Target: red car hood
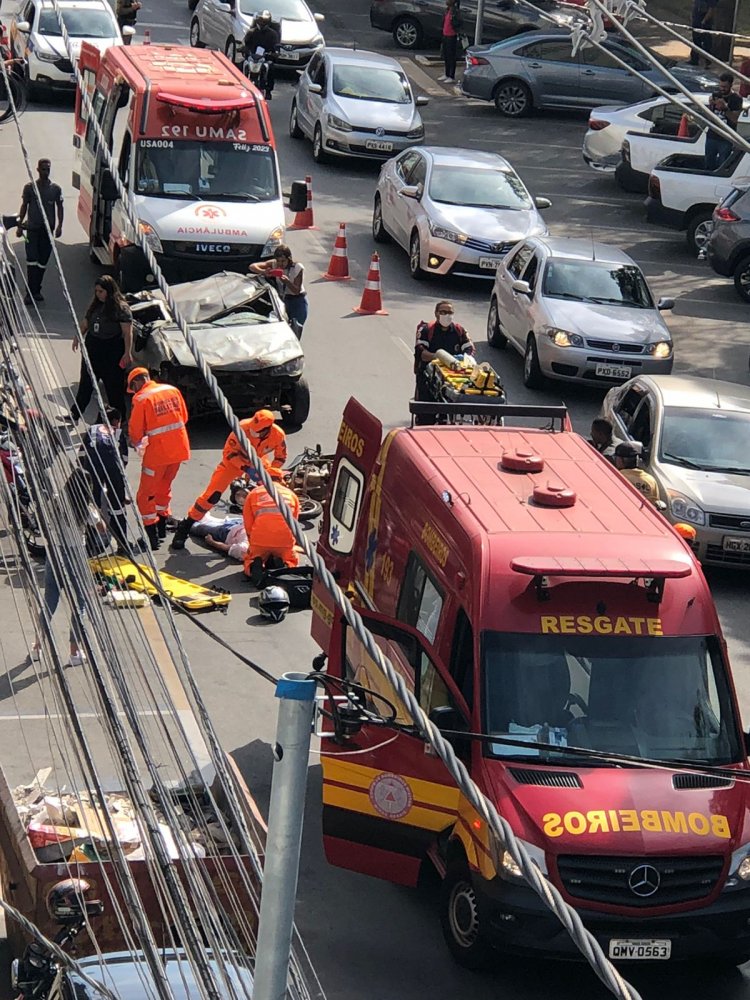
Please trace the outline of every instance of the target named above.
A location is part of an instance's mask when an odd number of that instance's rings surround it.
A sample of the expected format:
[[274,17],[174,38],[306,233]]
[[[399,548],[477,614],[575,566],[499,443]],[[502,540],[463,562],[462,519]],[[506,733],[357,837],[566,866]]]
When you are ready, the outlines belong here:
[[[727,855],[750,839],[747,784],[739,781],[722,788],[694,788],[674,787],[673,778],[682,783],[688,775],[668,770],[646,770],[631,768],[551,768],[523,763],[503,763],[485,760],[487,774],[501,812],[511,823],[516,834],[554,854],[601,854],[644,855],[705,853]],[[552,787],[525,782],[541,780],[544,774],[559,780],[561,773],[577,777],[581,787]]]

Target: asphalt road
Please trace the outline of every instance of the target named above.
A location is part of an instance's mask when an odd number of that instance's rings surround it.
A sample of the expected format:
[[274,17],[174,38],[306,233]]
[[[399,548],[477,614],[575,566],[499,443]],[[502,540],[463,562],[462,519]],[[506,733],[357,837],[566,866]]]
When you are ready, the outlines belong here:
[[[358,317],[351,312],[358,303],[372,249],[370,217],[377,167],[368,163],[314,167],[308,144],[291,141],[286,128],[293,80],[280,81],[271,106],[284,184],[312,173],[317,230],[290,234],[290,244],[305,265],[312,312],[303,337],[313,406],[308,424],[289,440],[292,455],[305,444],[332,446],[345,401],[353,393],[388,425],[405,422],[412,384],[411,346],[417,321],[431,316],[434,300],[448,295],[456,301],[458,317],[479,342],[480,354],[499,366],[512,402],[566,401],[577,429],[585,432],[600,406],[601,392],[564,385],[533,394],[522,386],[520,357],[494,353],[483,341],[490,284],[470,281],[415,283],[408,275],[405,253],[391,246],[380,248],[386,317]],[[676,370],[748,383],[746,313],[729,284],[689,257],[681,236],[646,225],[639,198],[622,194],[610,179],[589,172],[579,154],[586,116],[559,113],[512,123],[498,117],[491,107],[471,104],[435,82],[439,70],[427,71],[405,56],[405,67],[416,87],[432,98],[424,114],[429,142],[500,151],[512,162],[534,194],[550,197],[554,205],[545,215],[554,234],[588,236],[623,247],[643,266],[656,295],[673,295],[677,303],[670,322],[676,345]],[[446,1000],[468,995],[478,1000],[514,995],[527,1000],[607,996],[587,967],[510,963],[493,976],[478,976],[457,969],[444,950],[434,908],[434,891],[412,892],[328,867],[322,856],[319,825],[319,766],[312,755],[297,920],[330,999]],[[272,689],[184,621],[180,626],[192,664],[225,747],[234,753],[262,804],[268,793],[275,714]],[[297,614],[270,628],[261,621],[235,568],[193,545],[188,553],[159,553],[158,562],[171,572],[229,587],[235,596],[228,615],[202,619],[236,647],[277,674],[289,669],[306,669],[317,649],[308,636],[309,615]],[[78,311],[86,306],[97,271],[89,262],[70,184],[72,119],[70,104],[62,100],[50,105],[30,105],[21,122],[31,158],[52,155],[54,178],[65,186],[67,218],[59,253]],[[30,732],[37,758],[7,737],[17,705],[10,700],[11,687],[31,714],[36,690],[23,668],[28,623],[13,603],[12,580],[0,579],[0,603],[5,631],[0,668],[8,672],[0,693],[0,733],[4,767],[15,784],[46,763],[41,729]],[[711,582],[726,633],[746,719],[750,722],[750,665],[745,577],[711,572]],[[750,983],[739,971],[716,979],[712,971],[670,969],[637,977],[643,997],[722,996],[727,1000],[750,996]],[[216,418],[190,427],[194,458],[177,479],[175,511],[180,515],[205,484],[227,430]],[[328,41],[396,52],[388,35],[370,29],[366,0],[350,0],[345,9],[328,1],[319,4]],[[185,0],[146,0],[139,23],[155,43],[187,43],[189,18]],[[71,321],[62,304],[56,275],[49,274],[43,317],[65,378],[75,381],[78,366],[70,349]],[[3,212],[14,211],[26,176],[14,128],[6,123],[0,131]],[[347,222],[352,283],[330,284],[317,279],[326,268],[339,221]]]

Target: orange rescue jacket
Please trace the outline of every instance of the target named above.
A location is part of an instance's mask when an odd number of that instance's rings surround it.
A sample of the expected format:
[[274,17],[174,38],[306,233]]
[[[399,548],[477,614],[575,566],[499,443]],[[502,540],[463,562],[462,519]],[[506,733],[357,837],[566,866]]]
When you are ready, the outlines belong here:
[[[264,487],[258,486],[249,493],[243,508],[243,518],[250,547],[291,548],[295,543],[295,539],[272,498]],[[286,486],[277,483],[276,487],[282,499],[291,507],[295,518],[299,517],[300,504],[296,494]]]
[[149,380],[133,397],[131,414],[128,429],[131,442],[137,447],[145,438],[148,442],[142,458],[145,466],[154,467],[184,462],[190,458],[190,447],[186,426],[188,414],[185,402],[179,390],[173,386]]
[[[269,434],[262,440],[250,431],[251,418],[240,421],[240,426],[260,457],[273,453],[273,464],[282,467],[287,457],[286,436],[284,431],[276,424],[271,426]],[[233,431],[227,438],[224,446],[222,460],[224,464],[236,467],[239,476],[250,463],[249,459]]]

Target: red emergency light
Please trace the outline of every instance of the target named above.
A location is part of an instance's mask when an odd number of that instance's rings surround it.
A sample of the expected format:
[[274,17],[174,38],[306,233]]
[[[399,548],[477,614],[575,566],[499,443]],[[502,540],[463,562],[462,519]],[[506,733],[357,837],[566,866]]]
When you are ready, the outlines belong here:
[[209,98],[193,97],[186,95],[177,95],[166,92],[162,92],[157,95],[157,101],[194,112],[200,114],[215,115],[224,114],[254,107],[256,102],[254,98],[248,91],[241,96],[227,99],[213,100]]

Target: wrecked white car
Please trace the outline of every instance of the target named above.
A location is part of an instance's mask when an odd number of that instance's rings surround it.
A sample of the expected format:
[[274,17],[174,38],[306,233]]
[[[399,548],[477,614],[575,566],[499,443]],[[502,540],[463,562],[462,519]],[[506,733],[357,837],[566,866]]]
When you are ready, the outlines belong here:
[[[303,374],[304,356],[300,341],[288,323],[282,301],[273,287],[262,278],[224,272],[199,280],[171,286],[172,295],[196,342],[233,409],[242,417],[264,407],[280,412],[284,425],[301,426],[308,417],[310,404],[309,389]],[[191,417],[217,410],[216,404],[174,319],[167,303],[159,291],[145,291],[127,296],[134,318],[134,362],[150,369],[156,379],[178,387],[184,396]]]

